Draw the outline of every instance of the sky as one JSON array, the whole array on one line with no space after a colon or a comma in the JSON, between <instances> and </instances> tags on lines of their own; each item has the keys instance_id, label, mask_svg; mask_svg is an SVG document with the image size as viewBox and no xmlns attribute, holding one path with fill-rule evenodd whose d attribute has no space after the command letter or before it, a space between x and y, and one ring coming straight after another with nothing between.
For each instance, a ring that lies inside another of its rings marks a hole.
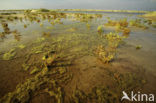
<instances>
[{"instance_id":1,"label":"sky","mask_svg":"<svg viewBox=\"0 0 156 103\"><path fill-rule=\"evenodd\" d=\"M11 9L36 9L40 8L55 9L96 9L113 10L156 10L156 0L0 0L0 10Z\"/></svg>"}]
</instances>

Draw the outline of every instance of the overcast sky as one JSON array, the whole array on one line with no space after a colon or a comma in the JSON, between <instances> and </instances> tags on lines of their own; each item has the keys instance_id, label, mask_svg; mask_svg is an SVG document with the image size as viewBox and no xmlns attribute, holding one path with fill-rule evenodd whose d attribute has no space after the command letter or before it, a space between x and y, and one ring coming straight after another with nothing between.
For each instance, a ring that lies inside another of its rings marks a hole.
<instances>
[{"instance_id":1,"label":"overcast sky","mask_svg":"<svg viewBox=\"0 0 156 103\"><path fill-rule=\"evenodd\" d=\"M98 9L115 10L156 10L156 0L0 0L0 10L7 9L26 9L39 8L56 9Z\"/></svg>"}]
</instances>

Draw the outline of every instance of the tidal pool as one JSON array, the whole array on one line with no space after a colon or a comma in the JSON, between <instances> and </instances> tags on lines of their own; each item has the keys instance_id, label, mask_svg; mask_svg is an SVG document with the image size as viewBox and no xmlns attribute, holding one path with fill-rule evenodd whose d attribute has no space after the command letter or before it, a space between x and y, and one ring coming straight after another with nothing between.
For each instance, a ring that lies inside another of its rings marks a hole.
<instances>
[{"instance_id":1,"label":"tidal pool","mask_svg":"<svg viewBox=\"0 0 156 103\"><path fill-rule=\"evenodd\" d=\"M35 13L27 12L19 12L11 14L9 11L9 14L5 14L1 13L0 18L1 23L0 30L0 103L75 103L121 103L122 91L129 93L132 91L150 94L156 94L156 87L155 89L156 81L156 45L155 47L156 39L156 28L152 26L156 23L155 21L146 19L141 17L144 14L132 13L117 13L95 12L33 12ZM129 101L122 101L126 103Z\"/></svg>"}]
</instances>

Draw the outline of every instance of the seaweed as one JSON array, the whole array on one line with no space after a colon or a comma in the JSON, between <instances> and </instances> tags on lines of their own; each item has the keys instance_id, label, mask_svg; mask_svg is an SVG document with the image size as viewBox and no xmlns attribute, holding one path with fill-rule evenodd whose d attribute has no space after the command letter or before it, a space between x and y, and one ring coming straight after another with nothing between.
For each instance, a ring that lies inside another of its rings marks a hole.
<instances>
[{"instance_id":1,"label":"seaweed","mask_svg":"<svg viewBox=\"0 0 156 103\"><path fill-rule=\"evenodd\" d=\"M24 71L28 71L30 67L30 65L24 63L23 65L22 63L22 69L23 67Z\"/></svg>"},{"instance_id":2,"label":"seaweed","mask_svg":"<svg viewBox=\"0 0 156 103\"><path fill-rule=\"evenodd\" d=\"M1 23L3 29L5 34L10 34L11 32L9 26L8 28L8 23L2 22L4 23Z\"/></svg>"},{"instance_id":3,"label":"seaweed","mask_svg":"<svg viewBox=\"0 0 156 103\"><path fill-rule=\"evenodd\" d=\"M120 43L123 39L124 37L118 35L118 34L110 32L110 33L104 35L104 37L107 41L107 45L103 46L104 45L98 45L95 51L95 53L100 60L104 63L108 63L114 60L114 59L116 55L116 50Z\"/></svg>"},{"instance_id":4,"label":"seaweed","mask_svg":"<svg viewBox=\"0 0 156 103\"><path fill-rule=\"evenodd\" d=\"M40 27L43 27L43 23L40 23Z\"/></svg>"},{"instance_id":5,"label":"seaweed","mask_svg":"<svg viewBox=\"0 0 156 103\"><path fill-rule=\"evenodd\" d=\"M24 49L26 46L22 44L21 44L18 46L20 49Z\"/></svg>"},{"instance_id":6,"label":"seaweed","mask_svg":"<svg viewBox=\"0 0 156 103\"><path fill-rule=\"evenodd\" d=\"M42 52L42 51L44 47L43 43L42 45L37 46L32 48L31 51L33 53L39 54L38 53Z\"/></svg>"},{"instance_id":7,"label":"seaweed","mask_svg":"<svg viewBox=\"0 0 156 103\"><path fill-rule=\"evenodd\" d=\"M4 32L0 32L0 38L3 39L6 37L5 33Z\"/></svg>"},{"instance_id":8,"label":"seaweed","mask_svg":"<svg viewBox=\"0 0 156 103\"><path fill-rule=\"evenodd\" d=\"M54 61L56 57L56 53L55 52L53 53L54 52L50 52L48 53L44 56L43 57L42 59L46 62L45 63L46 66L50 66Z\"/></svg>"},{"instance_id":9,"label":"seaweed","mask_svg":"<svg viewBox=\"0 0 156 103\"><path fill-rule=\"evenodd\" d=\"M152 27L155 28L156 28L156 24L153 24Z\"/></svg>"},{"instance_id":10,"label":"seaweed","mask_svg":"<svg viewBox=\"0 0 156 103\"><path fill-rule=\"evenodd\" d=\"M94 87L91 92L87 94L78 89L75 90L71 99L70 103L89 103L87 102L92 103L119 103L120 101L118 98L120 97L116 95L118 94L116 93L112 90L111 90L107 87Z\"/></svg>"},{"instance_id":11,"label":"seaweed","mask_svg":"<svg viewBox=\"0 0 156 103\"><path fill-rule=\"evenodd\" d=\"M21 39L20 35L21 36L19 32L17 30L13 30L15 31L12 31L12 33L14 37L15 40L20 41L20 37Z\"/></svg>"},{"instance_id":12,"label":"seaweed","mask_svg":"<svg viewBox=\"0 0 156 103\"><path fill-rule=\"evenodd\" d=\"M39 43L44 41L46 39L43 37L39 37L41 38L37 38L36 42Z\"/></svg>"},{"instance_id":13,"label":"seaweed","mask_svg":"<svg viewBox=\"0 0 156 103\"><path fill-rule=\"evenodd\" d=\"M87 23L86 26L89 30L91 27L91 25Z\"/></svg>"},{"instance_id":14,"label":"seaweed","mask_svg":"<svg viewBox=\"0 0 156 103\"><path fill-rule=\"evenodd\" d=\"M54 28L51 26L47 26L46 29L50 29L50 30Z\"/></svg>"},{"instance_id":15,"label":"seaweed","mask_svg":"<svg viewBox=\"0 0 156 103\"><path fill-rule=\"evenodd\" d=\"M55 89L55 91L50 91L49 89L45 89L45 93L46 91L51 97L55 97L57 101L56 103L63 103L63 96L62 92L61 87L57 87L59 88Z\"/></svg>"},{"instance_id":16,"label":"seaweed","mask_svg":"<svg viewBox=\"0 0 156 103\"><path fill-rule=\"evenodd\" d=\"M34 91L39 90L41 85L49 80L49 79L45 77L46 78L42 78L41 79L42 75L46 75L42 73L37 75L33 78L28 79L24 82L26 83L21 83L17 85L15 90L14 91L7 94L2 98L0 100L1 103L12 103L17 102L24 103L29 102L31 97L32 93L34 93ZM44 71L43 69L42 71Z\"/></svg>"},{"instance_id":17,"label":"seaweed","mask_svg":"<svg viewBox=\"0 0 156 103\"><path fill-rule=\"evenodd\" d=\"M66 30L68 32L74 32L78 29L73 27Z\"/></svg>"},{"instance_id":18,"label":"seaweed","mask_svg":"<svg viewBox=\"0 0 156 103\"><path fill-rule=\"evenodd\" d=\"M8 60L13 59L16 54L15 49L11 49L11 50L3 55L3 60Z\"/></svg>"},{"instance_id":19,"label":"seaweed","mask_svg":"<svg viewBox=\"0 0 156 103\"><path fill-rule=\"evenodd\" d=\"M50 37L51 36L50 32L43 32L42 35L44 37Z\"/></svg>"},{"instance_id":20,"label":"seaweed","mask_svg":"<svg viewBox=\"0 0 156 103\"><path fill-rule=\"evenodd\" d=\"M109 19L108 18L108 22L104 25L107 26L114 26L127 27L128 25L127 19L125 18L126 19L122 19L118 21L113 20Z\"/></svg>"},{"instance_id":21,"label":"seaweed","mask_svg":"<svg viewBox=\"0 0 156 103\"><path fill-rule=\"evenodd\" d=\"M121 35L128 37L131 31L129 28L124 28L123 30L123 34Z\"/></svg>"},{"instance_id":22,"label":"seaweed","mask_svg":"<svg viewBox=\"0 0 156 103\"><path fill-rule=\"evenodd\" d=\"M99 46L98 46L95 53L97 53L95 54L99 56L98 57L102 62L107 63L111 62L114 58L115 57L115 53L112 53L108 51L101 45Z\"/></svg>"},{"instance_id":23,"label":"seaweed","mask_svg":"<svg viewBox=\"0 0 156 103\"><path fill-rule=\"evenodd\" d=\"M97 27L97 31L99 35L100 33L100 36L103 32L103 25L101 25Z\"/></svg>"},{"instance_id":24,"label":"seaweed","mask_svg":"<svg viewBox=\"0 0 156 103\"><path fill-rule=\"evenodd\" d=\"M138 50L142 48L142 46L141 45L137 45L136 48Z\"/></svg>"},{"instance_id":25,"label":"seaweed","mask_svg":"<svg viewBox=\"0 0 156 103\"><path fill-rule=\"evenodd\" d=\"M24 24L24 28L27 28L27 26L28 25Z\"/></svg>"},{"instance_id":26,"label":"seaweed","mask_svg":"<svg viewBox=\"0 0 156 103\"><path fill-rule=\"evenodd\" d=\"M40 69L35 66L31 72L30 73L30 74L34 74L42 70Z\"/></svg>"},{"instance_id":27,"label":"seaweed","mask_svg":"<svg viewBox=\"0 0 156 103\"><path fill-rule=\"evenodd\" d=\"M114 86L113 90L112 87L106 85L104 86L96 86L92 88L91 92L87 93L86 93L81 90L77 88L74 91L71 98L70 99L70 103L121 103L121 102L120 98L122 97L121 92L121 91L125 90L126 91L133 91L138 89L138 87L141 88L146 84L146 79L144 77L145 71L139 70L136 71L136 73L126 72L128 73L122 73L124 74L115 71L111 71L108 69L109 72L111 72L110 78L112 78L114 82ZM141 75L138 75L137 72L141 73ZM125 101L121 101L123 102L125 103Z\"/></svg>"},{"instance_id":28,"label":"seaweed","mask_svg":"<svg viewBox=\"0 0 156 103\"><path fill-rule=\"evenodd\" d=\"M135 27L146 29L148 29L148 27L141 22L141 19L137 19L133 20L130 20L129 23L130 26Z\"/></svg>"}]
</instances>

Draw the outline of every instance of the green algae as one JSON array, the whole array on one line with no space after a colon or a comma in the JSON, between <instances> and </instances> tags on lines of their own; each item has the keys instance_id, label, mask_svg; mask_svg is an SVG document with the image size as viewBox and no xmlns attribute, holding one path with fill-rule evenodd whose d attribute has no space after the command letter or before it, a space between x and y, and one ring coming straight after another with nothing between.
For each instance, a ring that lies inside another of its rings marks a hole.
<instances>
[{"instance_id":1,"label":"green algae","mask_svg":"<svg viewBox=\"0 0 156 103\"><path fill-rule=\"evenodd\" d=\"M32 93L37 90L41 88L40 87L41 85L49 80L48 78L41 78L42 74L39 74L37 75L33 78L27 79L25 83L18 84L15 91L11 92L7 94L2 98L0 100L1 103L12 103L17 102L24 103L28 102L30 98Z\"/></svg>"},{"instance_id":2,"label":"green algae","mask_svg":"<svg viewBox=\"0 0 156 103\"><path fill-rule=\"evenodd\" d=\"M52 47L56 49L57 53L63 53L61 54L56 54L58 55L50 54L48 53L43 56L44 65L45 67L39 69L37 67L30 71L30 74L33 74L34 77L27 81L25 82L29 82L31 83L27 83L27 85L23 86L17 86L17 92L14 92L14 94L10 93L9 92L8 97L14 99L9 99L9 101L22 102L28 102L31 97L32 94L40 89L43 84L48 84L55 87L51 88L47 88L46 87L45 92L49 93L50 96L55 98L57 101L57 103L62 103L63 101L63 97L62 88L55 85L59 83L59 82L64 83L71 79L73 75L71 74L67 74L68 70L66 67L72 64L71 61L62 62L56 59L60 58L64 58L63 57L68 60L78 57L86 55L90 55L90 50L92 53L92 47L97 46L98 56L100 53L101 57L99 57L103 59L104 63L107 63L113 61L116 56L116 50L119 45L120 41L125 37L120 36L117 34L111 33L105 34L99 38L97 36L93 35L81 34L74 33L72 34L64 35L60 35L60 37L52 38L52 43L49 43L48 49L45 49L46 45L39 45L32 48L31 51L32 55L43 53L44 55L44 50L51 51ZM106 87L97 87L93 89L91 93L87 94L79 90L76 90L72 97L73 99L71 103L87 103L87 101L92 102L90 101L97 103L103 103L107 102L112 103L118 103L117 96L117 94L113 91ZM121 75L120 79L116 79L118 85L119 83L122 87L126 89L127 85L125 81L129 78L130 78L130 82L128 82L128 86L134 85L133 84L135 79L138 79L130 75L131 76L123 76ZM95 18L94 15L90 15L76 14L76 18L81 21L86 23L87 28L90 28L90 26L87 22L92 19ZM127 34L126 35L130 33L130 31L126 29L127 25L127 21L125 20L126 21L121 21L121 26L118 22L116 25L118 29L122 30L123 34ZM27 71L36 63L33 63L29 65L25 64L24 65L23 67L25 71ZM56 80L49 80L51 79L47 76L54 76L55 78L55 74L59 75ZM52 24L61 23L61 21L59 18L51 22ZM45 41L45 38L39 38L36 42L36 43L40 43ZM102 28L98 27L96 32L99 31L103 32L103 25ZM77 30L73 28L70 28L72 29L66 32L74 32ZM32 21L39 22L39 21L32 17ZM77 47L77 45L86 45L82 47ZM146 80L142 80L141 79L142 83L146 83ZM48 18L47 15L43 15L45 16L44 19ZM24 91L25 88L29 88L28 90ZM122 82L118 83L121 78ZM35 77L40 74L40 77ZM79 16L81 16L81 19L79 19ZM36 82L34 84L30 82ZM22 95L20 97L18 93ZM3 100L4 102L7 97ZM87 40L88 38L92 40ZM42 80L37 80L39 79L44 79ZM38 86L38 84L42 84L41 85ZM47 33L42 33L44 34L48 33L46 32ZM42 35L45 36L46 38L46 35ZM32 88L28 87L31 86ZM21 89L22 87L23 91ZM53 27L48 27L51 28ZM106 40L106 45L105 43ZM72 53L73 55L70 54Z\"/></svg>"},{"instance_id":3,"label":"green algae","mask_svg":"<svg viewBox=\"0 0 156 103\"><path fill-rule=\"evenodd\" d=\"M130 26L139 28L148 29L148 27L140 21L142 20L140 19L136 19L134 20L130 20L129 23Z\"/></svg>"},{"instance_id":4,"label":"green algae","mask_svg":"<svg viewBox=\"0 0 156 103\"><path fill-rule=\"evenodd\" d=\"M42 36L45 37L50 37L51 35L51 33L49 32L43 32Z\"/></svg>"},{"instance_id":5,"label":"green algae","mask_svg":"<svg viewBox=\"0 0 156 103\"><path fill-rule=\"evenodd\" d=\"M21 44L18 46L20 49L24 49L26 46L22 44Z\"/></svg>"},{"instance_id":6,"label":"green algae","mask_svg":"<svg viewBox=\"0 0 156 103\"><path fill-rule=\"evenodd\" d=\"M93 102L98 103L118 103L120 102L118 98L120 98L115 94L117 93L115 93L107 87L94 87L91 92L87 94L78 89L75 90L71 99L71 103L85 103L89 102L93 103L91 102L95 103Z\"/></svg>"},{"instance_id":7,"label":"green algae","mask_svg":"<svg viewBox=\"0 0 156 103\"><path fill-rule=\"evenodd\" d=\"M6 37L5 33L3 32L1 33L0 31L0 38L3 39Z\"/></svg>"},{"instance_id":8,"label":"green algae","mask_svg":"<svg viewBox=\"0 0 156 103\"><path fill-rule=\"evenodd\" d=\"M113 72L109 70L107 70L111 73L110 76L110 80L114 80L114 86L113 90L110 86L97 86L93 88L92 88L91 92L86 93L81 90L77 88L76 89L73 93L72 97L69 99L71 100L70 103L101 103L119 103L121 102L120 98L122 97L121 92L121 91L125 90L126 91L133 91L138 89L138 87L144 87L142 86L146 84L146 79L145 81L144 76L145 72L141 70L137 70L137 72L141 72L143 74L139 75L136 73L126 73L122 74L118 72Z\"/></svg>"},{"instance_id":9,"label":"green algae","mask_svg":"<svg viewBox=\"0 0 156 103\"><path fill-rule=\"evenodd\" d=\"M11 49L11 50L3 55L3 60L8 60L13 59L16 54L15 49Z\"/></svg>"},{"instance_id":10,"label":"green algae","mask_svg":"<svg viewBox=\"0 0 156 103\"><path fill-rule=\"evenodd\" d=\"M43 23L40 23L40 27L43 27Z\"/></svg>"},{"instance_id":11,"label":"green algae","mask_svg":"<svg viewBox=\"0 0 156 103\"><path fill-rule=\"evenodd\" d=\"M96 52L97 55L99 59L105 63L111 62L114 58L115 57L115 53L110 53L109 51L105 50L105 48L101 45L97 47Z\"/></svg>"},{"instance_id":12,"label":"green algae","mask_svg":"<svg viewBox=\"0 0 156 103\"><path fill-rule=\"evenodd\" d=\"M36 46L31 49L32 54L33 53L37 53L35 54L41 53L45 45L43 43L42 45Z\"/></svg>"},{"instance_id":13,"label":"green algae","mask_svg":"<svg viewBox=\"0 0 156 103\"><path fill-rule=\"evenodd\" d=\"M34 74L40 71L42 69L40 69L36 67L34 67L32 71L31 70L30 74Z\"/></svg>"},{"instance_id":14,"label":"green algae","mask_svg":"<svg viewBox=\"0 0 156 103\"><path fill-rule=\"evenodd\" d=\"M106 40L107 41L107 45L103 46L104 45L98 45L95 51L95 53L100 60L105 63L108 63L114 60L115 57L117 52L116 53L117 49L117 48L122 40L123 40L124 37L121 36L116 33L115 33L109 32L111 33L106 34L103 36Z\"/></svg>"},{"instance_id":15,"label":"green algae","mask_svg":"<svg viewBox=\"0 0 156 103\"><path fill-rule=\"evenodd\" d=\"M62 87L58 87L55 91L56 92L52 91L51 91L47 89L46 88L45 92L49 93L49 94L52 98L54 96L56 98L57 102L55 103L63 103L63 94L61 88Z\"/></svg>"},{"instance_id":16,"label":"green algae","mask_svg":"<svg viewBox=\"0 0 156 103\"><path fill-rule=\"evenodd\" d=\"M103 25L101 25L97 27L97 30L100 35L103 31Z\"/></svg>"},{"instance_id":17,"label":"green algae","mask_svg":"<svg viewBox=\"0 0 156 103\"><path fill-rule=\"evenodd\" d=\"M69 32L74 32L78 29L74 28L70 28L65 31Z\"/></svg>"},{"instance_id":18,"label":"green algae","mask_svg":"<svg viewBox=\"0 0 156 103\"><path fill-rule=\"evenodd\" d=\"M156 24L152 24L152 27L156 28Z\"/></svg>"},{"instance_id":19,"label":"green algae","mask_svg":"<svg viewBox=\"0 0 156 103\"><path fill-rule=\"evenodd\" d=\"M36 91L42 90L41 86L45 85L46 84L50 85L48 87L47 85L44 92L50 93L48 94L52 97L56 97L55 98L57 101L57 103L63 103L63 93L61 87L58 86L58 84L56 84L55 78L51 78L51 79L46 76L52 73L53 75L57 72L50 72L46 66L45 68L41 69L38 73L37 72L35 76L34 74L34 77L28 79L23 83L18 84L15 90L14 91L7 94L2 98L0 100L1 103L11 103L18 102L23 103L30 102L31 98L31 96L36 94ZM61 74L66 72L64 70L60 69L59 71ZM65 82L66 78L65 80L61 83ZM65 78L64 76L63 78Z\"/></svg>"},{"instance_id":20,"label":"green algae","mask_svg":"<svg viewBox=\"0 0 156 103\"><path fill-rule=\"evenodd\" d=\"M51 26L48 26L45 28L50 30L54 28Z\"/></svg>"},{"instance_id":21,"label":"green algae","mask_svg":"<svg viewBox=\"0 0 156 103\"><path fill-rule=\"evenodd\" d=\"M87 22L86 26L89 30L91 27L92 26L88 23Z\"/></svg>"},{"instance_id":22,"label":"green algae","mask_svg":"<svg viewBox=\"0 0 156 103\"><path fill-rule=\"evenodd\" d=\"M43 37L39 38L37 38L36 43L39 43L44 41L46 39Z\"/></svg>"},{"instance_id":23,"label":"green algae","mask_svg":"<svg viewBox=\"0 0 156 103\"><path fill-rule=\"evenodd\" d=\"M24 28L27 28L27 26L28 25L24 24Z\"/></svg>"},{"instance_id":24,"label":"green algae","mask_svg":"<svg viewBox=\"0 0 156 103\"><path fill-rule=\"evenodd\" d=\"M141 45L137 45L136 48L138 50L142 48L142 46Z\"/></svg>"},{"instance_id":25,"label":"green algae","mask_svg":"<svg viewBox=\"0 0 156 103\"><path fill-rule=\"evenodd\" d=\"M66 73L66 68L62 67L63 68L59 68L59 73L62 74Z\"/></svg>"},{"instance_id":26,"label":"green algae","mask_svg":"<svg viewBox=\"0 0 156 103\"><path fill-rule=\"evenodd\" d=\"M31 66L27 64L23 64L22 67L25 71L28 71L30 67Z\"/></svg>"}]
</instances>

